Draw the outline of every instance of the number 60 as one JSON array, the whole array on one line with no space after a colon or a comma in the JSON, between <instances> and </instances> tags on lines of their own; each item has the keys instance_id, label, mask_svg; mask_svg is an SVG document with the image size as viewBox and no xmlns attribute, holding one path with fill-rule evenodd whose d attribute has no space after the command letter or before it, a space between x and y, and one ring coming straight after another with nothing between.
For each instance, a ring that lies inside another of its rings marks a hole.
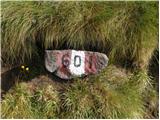
<instances>
[{"instance_id":1,"label":"number 60","mask_svg":"<svg viewBox=\"0 0 160 120\"><path fill-rule=\"evenodd\" d=\"M62 64L66 67L68 67L70 64L70 59L68 55L66 53L64 56L63 54L62 60ZM74 58L74 66L77 67L81 66L81 57L77 55L75 55Z\"/></svg>"}]
</instances>

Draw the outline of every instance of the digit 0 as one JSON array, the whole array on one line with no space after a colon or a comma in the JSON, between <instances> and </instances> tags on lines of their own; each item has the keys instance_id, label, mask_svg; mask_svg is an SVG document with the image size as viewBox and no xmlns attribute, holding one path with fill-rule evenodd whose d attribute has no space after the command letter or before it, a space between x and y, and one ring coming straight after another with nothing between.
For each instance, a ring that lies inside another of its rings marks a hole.
<instances>
[{"instance_id":1,"label":"digit 0","mask_svg":"<svg viewBox=\"0 0 160 120\"><path fill-rule=\"evenodd\" d=\"M77 55L75 55L74 60L74 65L75 67L79 67L81 64L81 57ZM78 62L77 63L77 61L78 61Z\"/></svg>"}]
</instances>

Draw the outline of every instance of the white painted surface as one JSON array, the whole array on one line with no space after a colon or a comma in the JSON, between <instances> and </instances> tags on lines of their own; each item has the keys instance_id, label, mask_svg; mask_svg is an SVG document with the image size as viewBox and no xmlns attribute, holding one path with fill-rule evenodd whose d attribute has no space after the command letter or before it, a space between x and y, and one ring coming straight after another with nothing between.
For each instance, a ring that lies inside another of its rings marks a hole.
<instances>
[{"instance_id":1,"label":"white painted surface","mask_svg":"<svg viewBox=\"0 0 160 120\"><path fill-rule=\"evenodd\" d=\"M84 51L78 51L72 50L71 55L71 63L69 67L71 74L78 76L79 76L85 73L85 55ZM80 66L76 67L75 64L78 65L79 63L79 58L77 57L77 58L74 62L75 56L77 56L79 56L81 60L81 62Z\"/></svg>"}]
</instances>

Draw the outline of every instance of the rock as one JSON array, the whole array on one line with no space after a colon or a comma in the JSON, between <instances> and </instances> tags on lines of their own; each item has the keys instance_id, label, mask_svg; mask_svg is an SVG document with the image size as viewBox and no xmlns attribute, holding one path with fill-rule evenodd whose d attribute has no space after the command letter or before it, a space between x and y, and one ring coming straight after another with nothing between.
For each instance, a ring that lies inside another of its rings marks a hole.
<instances>
[{"instance_id":1,"label":"rock","mask_svg":"<svg viewBox=\"0 0 160 120\"><path fill-rule=\"evenodd\" d=\"M99 72L104 68L107 66L108 62L108 58L105 54L96 52L85 51L67 50L46 50L45 53L45 66L48 71L52 73L53 73L59 77L63 79L69 79L77 77L80 77L93 74L97 74Z\"/></svg>"}]
</instances>

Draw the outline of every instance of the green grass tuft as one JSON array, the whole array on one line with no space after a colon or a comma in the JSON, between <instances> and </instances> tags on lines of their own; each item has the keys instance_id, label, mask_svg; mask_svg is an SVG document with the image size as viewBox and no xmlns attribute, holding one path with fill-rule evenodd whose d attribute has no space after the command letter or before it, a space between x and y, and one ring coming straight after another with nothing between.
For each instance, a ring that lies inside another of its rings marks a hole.
<instances>
[{"instance_id":1,"label":"green grass tuft","mask_svg":"<svg viewBox=\"0 0 160 120\"><path fill-rule=\"evenodd\" d=\"M15 118L19 118L21 119L26 118L26 119L31 117L33 113L32 110L30 98L32 97L30 92L26 90L28 89L27 88L26 84L22 84L20 85L16 85L16 86L11 92L11 93L5 95L5 100L2 100L2 107L1 112L2 110L1 114L2 118L11 118L9 119Z\"/></svg>"},{"instance_id":2,"label":"green grass tuft","mask_svg":"<svg viewBox=\"0 0 160 120\"><path fill-rule=\"evenodd\" d=\"M59 109L58 105L59 103L58 91L55 89L54 85L44 84L43 86L41 82L40 86L38 82L36 85L30 83L19 83L8 93L5 96L3 101L2 99L2 118L26 118L24 119L31 118L52 118L56 118L56 115ZM41 78L39 79L43 79L45 78Z\"/></svg>"},{"instance_id":3,"label":"green grass tuft","mask_svg":"<svg viewBox=\"0 0 160 120\"><path fill-rule=\"evenodd\" d=\"M61 117L64 118L76 119L79 118L83 119L86 118L95 118L93 110L94 106L94 104L93 97L91 93L89 83L88 85L87 81L78 79L69 87L67 89L62 95L62 101L61 108L62 112Z\"/></svg>"}]
</instances>

